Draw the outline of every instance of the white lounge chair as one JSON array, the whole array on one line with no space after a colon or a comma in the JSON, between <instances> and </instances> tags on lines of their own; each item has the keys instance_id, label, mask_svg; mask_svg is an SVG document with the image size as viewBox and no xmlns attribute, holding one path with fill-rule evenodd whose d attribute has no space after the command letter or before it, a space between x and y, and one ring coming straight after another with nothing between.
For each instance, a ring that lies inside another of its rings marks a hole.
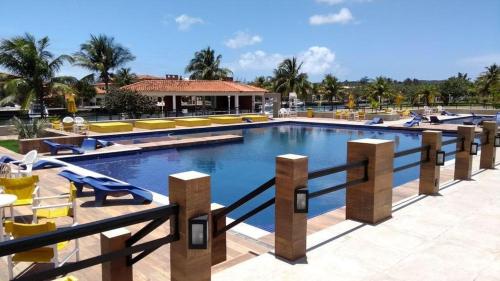
<instances>
[{"instance_id":1,"label":"white lounge chair","mask_svg":"<svg viewBox=\"0 0 500 281\"><path fill-rule=\"evenodd\" d=\"M37 150L31 150L24 156L22 160L9 162L16 165L13 173L16 176L30 176L32 172L32 168L37 159Z\"/></svg>"}]
</instances>

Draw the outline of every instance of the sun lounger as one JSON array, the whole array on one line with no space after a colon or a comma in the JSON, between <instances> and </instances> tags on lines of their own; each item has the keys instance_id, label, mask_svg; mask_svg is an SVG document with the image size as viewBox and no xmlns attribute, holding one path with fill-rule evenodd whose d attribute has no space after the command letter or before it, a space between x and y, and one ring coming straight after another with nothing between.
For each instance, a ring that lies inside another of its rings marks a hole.
<instances>
[{"instance_id":1,"label":"sun lounger","mask_svg":"<svg viewBox=\"0 0 500 281\"><path fill-rule=\"evenodd\" d=\"M50 161L51 160L39 160L33 164L32 170L50 169L51 168L65 167L66 165L62 163Z\"/></svg>"},{"instance_id":2,"label":"sun lounger","mask_svg":"<svg viewBox=\"0 0 500 281\"><path fill-rule=\"evenodd\" d=\"M152 194L148 191L128 184L124 184L117 182L104 182L98 179L90 177L83 177L83 182L94 189L95 199L95 204L98 206L102 206L105 202L107 196L120 197L124 195L128 194L132 195L135 201L140 203L147 204L152 203Z\"/></svg>"},{"instance_id":3,"label":"sun lounger","mask_svg":"<svg viewBox=\"0 0 500 281\"><path fill-rule=\"evenodd\" d=\"M448 111L444 110L442 112L441 110L441 115L448 116L457 116L457 115L456 113L452 113Z\"/></svg>"},{"instance_id":4,"label":"sun lounger","mask_svg":"<svg viewBox=\"0 0 500 281\"><path fill-rule=\"evenodd\" d=\"M152 193L146 190L129 184L121 183L107 178L101 177L99 178L83 176L68 170L64 170L58 174L74 183L74 184L77 189L77 194L81 194L84 186L94 189L96 205L101 205L105 202L107 195L116 196L122 196L130 193L136 201L146 204L152 202Z\"/></svg>"},{"instance_id":5,"label":"sun lounger","mask_svg":"<svg viewBox=\"0 0 500 281\"><path fill-rule=\"evenodd\" d=\"M100 148L110 146L112 146L114 143L110 141L96 139L97 143L97 147Z\"/></svg>"},{"instance_id":6,"label":"sun lounger","mask_svg":"<svg viewBox=\"0 0 500 281\"><path fill-rule=\"evenodd\" d=\"M86 151L93 151L97 149L97 144L98 144L96 139L91 138L87 138L85 139L84 139L80 147L81 150Z\"/></svg>"},{"instance_id":7,"label":"sun lounger","mask_svg":"<svg viewBox=\"0 0 500 281\"><path fill-rule=\"evenodd\" d=\"M13 161L15 161L15 159L9 156L1 156L0 159L0 163L9 163Z\"/></svg>"},{"instance_id":8,"label":"sun lounger","mask_svg":"<svg viewBox=\"0 0 500 281\"><path fill-rule=\"evenodd\" d=\"M61 144L48 140L44 140L43 142L49 147L51 155L57 155L60 150L70 150L75 154L83 154L84 152L85 151L75 145L67 144Z\"/></svg>"},{"instance_id":9,"label":"sun lounger","mask_svg":"<svg viewBox=\"0 0 500 281\"><path fill-rule=\"evenodd\" d=\"M365 123L366 125L370 125L381 124L383 123L383 119L379 117L376 117L371 120Z\"/></svg>"},{"instance_id":10,"label":"sun lounger","mask_svg":"<svg viewBox=\"0 0 500 281\"><path fill-rule=\"evenodd\" d=\"M421 121L421 119L417 117L415 117L415 118L409 121L404 123L404 126L407 127L412 127L416 125L417 127Z\"/></svg>"},{"instance_id":11,"label":"sun lounger","mask_svg":"<svg viewBox=\"0 0 500 281\"><path fill-rule=\"evenodd\" d=\"M434 116L430 116L430 123L433 124L439 124L443 123L442 120L439 120L438 117Z\"/></svg>"}]
</instances>

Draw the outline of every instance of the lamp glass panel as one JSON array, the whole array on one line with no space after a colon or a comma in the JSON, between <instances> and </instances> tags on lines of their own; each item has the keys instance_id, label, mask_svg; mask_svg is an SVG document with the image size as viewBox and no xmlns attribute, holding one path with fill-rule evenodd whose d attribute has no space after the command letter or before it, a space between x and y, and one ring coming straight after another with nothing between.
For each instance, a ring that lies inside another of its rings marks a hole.
<instances>
[{"instance_id":1,"label":"lamp glass panel","mask_svg":"<svg viewBox=\"0 0 500 281\"><path fill-rule=\"evenodd\" d=\"M305 210L307 207L307 194L305 193L297 193L296 206L297 210Z\"/></svg>"},{"instance_id":2,"label":"lamp glass panel","mask_svg":"<svg viewBox=\"0 0 500 281\"><path fill-rule=\"evenodd\" d=\"M192 244L195 245L203 245L204 243L204 225L201 223L195 223L191 225L192 229L191 233L192 237Z\"/></svg>"}]
</instances>

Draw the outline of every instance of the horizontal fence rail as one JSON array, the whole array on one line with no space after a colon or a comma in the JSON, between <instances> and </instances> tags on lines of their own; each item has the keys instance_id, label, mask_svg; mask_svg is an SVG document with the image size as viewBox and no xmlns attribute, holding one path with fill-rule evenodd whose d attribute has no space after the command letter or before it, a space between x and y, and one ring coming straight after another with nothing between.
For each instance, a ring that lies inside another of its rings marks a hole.
<instances>
[{"instance_id":1,"label":"horizontal fence rail","mask_svg":"<svg viewBox=\"0 0 500 281\"><path fill-rule=\"evenodd\" d=\"M363 160L361 161L355 162L333 167L324 169L317 170L309 173L309 179L313 179L337 173L346 171L351 169L363 167L364 169L364 173L363 178L353 180L340 184L313 192L309 193L309 198L316 198L329 193L333 192L368 181L368 160Z\"/></svg>"},{"instance_id":2,"label":"horizontal fence rail","mask_svg":"<svg viewBox=\"0 0 500 281\"><path fill-rule=\"evenodd\" d=\"M421 159L417 161L397 167L396 166L393 170L394 173L398 172L415 167L419 166L423 163L430 161L430 145L425 145L423 146L414 148L401 151L397 152L394 154L394 158L397 158L417 153L421 152L425 152L427 154L426 155L425 159Z\"/></svg>"},{"instance_id":3,"label":"horizontal fence rail","mask_svg":"<svg viewBox=\"0 0 500 281\"><path fill-rule=\"evenodd\" d=\"M274 177L269 180L249 193L242 197L232 204L224 208L219 212L213 215L213 233L214 237L216 237L230 229L240 223L261 211L270 206L274 204L275 198L274 197L240 217L241 218L236 219L231 223L225 226L221 229L218 228L218 221L224 217L231 212L240 207L244 204L253 199L262 193L266 191L275 185L276 178Z\"/></svg>"},{"instance_id":4,"label":"horizontal fence rail","mask_svg":"<svg viewBox=\"0 0 500 281\"><path fill-rule=\"evenodd\" d=\"M364 161L360 161L346 164L342 165L318 170L310 172L308 175L308 179L310 180L340 172L346 171L349 169L367 166L368 160L362 160Z\"/></svg>"},{"instance_id":5,"label":"horizontal fence rail","mask_svg":"<svg viewBox=\"0 0 500 281\"><path fill-rule=\"evenodd\" d=\"M62 242L84 237L123 227L145 222L151 221L149 224L132 236L126 242L126 248L72 263L68 263L60 267L55 268L20 277L15 279L16 281L43 280L63 275L79 270L104 263L122 257L127 257L127 261L129 266L146 256L161 246L180 239L177 226L177 216L180 208L175 204L159 207L152 209L89 223L78 225L41 234L0 242L0 257L14 254L56 244ZM170 219L174 220L171 225L170 234L160 238L137 245L133 245L150 232L165 222ZM141 252L133 259L132 254Z\"/></svg>"}]
</instances>

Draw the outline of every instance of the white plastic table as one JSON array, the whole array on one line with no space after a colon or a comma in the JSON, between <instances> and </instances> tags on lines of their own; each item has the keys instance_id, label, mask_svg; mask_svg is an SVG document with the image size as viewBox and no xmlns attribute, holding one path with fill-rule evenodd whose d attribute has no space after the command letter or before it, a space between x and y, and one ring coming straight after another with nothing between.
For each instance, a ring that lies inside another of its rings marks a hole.
<instances>
[{"instance_id":1,"label":"white plastic table","mask_svg":"<svg viewBox=\"0 0 500 281\"><path fill-rule=\"evenodd\" d=\"M13 203L17 200L17 196L10 194L0 194L0 224L1 222L0 229L0 242L5 240L4 239L4 229L3 225L4 215L4 207L10 207L11 217L13 214Z\"/></svg>"}]
</instances>

